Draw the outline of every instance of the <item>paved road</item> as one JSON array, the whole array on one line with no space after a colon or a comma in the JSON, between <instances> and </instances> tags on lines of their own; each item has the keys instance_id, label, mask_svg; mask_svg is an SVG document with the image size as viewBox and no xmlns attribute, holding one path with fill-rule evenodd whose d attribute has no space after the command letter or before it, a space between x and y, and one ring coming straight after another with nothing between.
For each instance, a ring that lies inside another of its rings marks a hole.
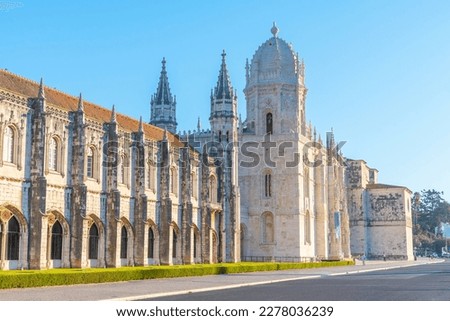
<instances>
[{"instance_id":1,"label":"paved road","mask_svg":"<svg viewBox=\"0 0 450 321\"><path fill-rule=\"evenodd\" d=\"M445 301L450 301L450 261L437 264L414 266L396 269L382 270L372 272L335 276L325 275L317 279L307 279L232 289L183 295L162 297L154 300L167 301L240 301L244 300L249 301L430 301L434 300Z\"/></svg>"},{"instance_id":2,"label":"paved road","mask_svg":"<svg viewBox=\"0 0 450 321\"><path fill-rule=\"evenodd\" d=\"M405 286L410 290L414 290L417 296L410 299L418 299L420 292L429 294L428 299L450 300L448 289L450 288L450 262L443 264L439 261L426 259L422 261L410 262L368 262L365 266L361 265L341 267L279 271L273 272L260 272L240 274L148 280L114 283L21 289L0 290L0 301L56 301L135 300L150 299L193 300L296 300L308 293L320 295L335 288L339 292L341 300L349 300L364 299L364 297L350 298L348 293L357 292L365 295L372 292L365 287L372 286L380 289L382 283L391 290L386 293L385 300L401 300L395 293L399 294L397 286ZM272 284L277 291L285 289L291 291L274 295L272 288L258 288L265 284ZM257 291L261 295L265 292L271 293L271 297L259 298L254 296ZM173 297L174 294L192 294L182 297ZM415 280L425 280L414 288ZM203 291L207 295L202 298L198 297ZM385 270L389 273L385 274L379 272ZM390 284L396 281L397 287ZM212 290L220 290L220 292L209 292ZM369 274L365 274L369 271L376 271ZM242 297L241 293L248 293Z\"/></svg>"}]
</instances>

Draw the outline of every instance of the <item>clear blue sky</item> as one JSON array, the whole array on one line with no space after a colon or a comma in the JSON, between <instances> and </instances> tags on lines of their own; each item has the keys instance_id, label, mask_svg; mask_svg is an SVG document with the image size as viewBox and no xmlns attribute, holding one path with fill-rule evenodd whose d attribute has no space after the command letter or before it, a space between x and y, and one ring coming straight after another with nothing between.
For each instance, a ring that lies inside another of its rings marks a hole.
<instances>
[{"instance_id":1,"label":"clear blue sky","mask_svg":"<svg viewBox=\"0 0 450 321\"><path fill-rule=\"evenodd\" d=\"M37 81L43 77L46 84L73 95L81 93L86 100L108 107L115 104L118 111L138 118L141 114L148 122L150 96L156 91L162 57L166 57L168 74L172 93L177 95L177 112L180 130L194 129L199 115L204 127L208 127L209 100L210 90L216 84L223 48L227 53L227 61L232 82L238 93L239 111L245 116L245 99L242 91L245 84L245 59L250 59L259 45L269 38L272 22L276 21L280 31L279 36L292 44L306 63L307 116L323 136L333 126L337 140L347 140L343 150L347 157L366 160L370 166L379 169L381 183L407 186L414 191L431 188L445 192L444 198L450 199L450 40L450 1L398 1L386 0L352 1L299 0L287 1L65 1L20 1L0 1L0 67ZM20 3L18 7L5 10L4 3Z\"/></svg>"}]
</instances>

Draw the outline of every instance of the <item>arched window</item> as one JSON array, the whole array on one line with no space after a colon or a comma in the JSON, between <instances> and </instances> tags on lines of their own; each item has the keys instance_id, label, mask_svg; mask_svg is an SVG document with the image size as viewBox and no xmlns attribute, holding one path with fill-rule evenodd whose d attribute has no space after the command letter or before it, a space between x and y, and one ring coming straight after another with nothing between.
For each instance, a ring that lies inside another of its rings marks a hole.
<instances>
[{"instance_id":1,"label":"arched window","mask_svg":"<svg viewBox=\"0 0 450 321\"><path fill-rule=\"evenodd\" d=\"M271 114L270 112L266 114L266 134L273 134L273 119L272 112Z\"/></svg>"},{"instance_id":2,"label":"arched window","mask_svg":"<svg viewBox=\"0 0 450 321\"><path fill-rule=\"evenodd\" d=\"M49 170L57 171L58 167L58 142L56 138L54 137L53 136L50 140L49 147L48 160L48 164Z\"/></svg>"},{"instance_id":3,"label":"arched window","mask_svg":"<svg viewBox=\"0 0 450 321\"><path fill-rule=\"evenodd\" d=\"M87 156L86 173L87 177L92 178L94 178L94 158L95 152L93 148L94 147L89 147L87 151Z\"/></svg>"},{"instance_id":4,"label":"arched window","mask_svg":"<svg viewBox=\"0 0 450 321\"><path fill-rule=\"evenodd\" d=\"M57 220L52 227L51 234L51 259L54 260L61 260L62 256L62 246L63 232L61 224Z\"/></svg>"},{"instance_id":5,"label":"arched window","mask_svg":"<svg viewBox=\"0 0 450 321\"><path fill-rule=\"evenodd\" d=\"M154 258L154 251L155 239L153 229L150 227L148 230L148 258Z\"/></svg>"},{"instance_id":6,"label":"arched window","mask_svg":"<svg viewBox=\"0 0 450 321\"><path fill-rule=\"evenodd\" d=\"M266 243L265 244L274 242L274 221L273 214L269 212L262 214L262 243Z\"/></svg>"},{"instance_id":7,"label":"arched window","mask_svg":"<svg viewBox=\"0 0 450 321\"><path fill-rule=\"evenodd\" d=\"M13 215L8 222L7 243L6 248L7 246L7 255L6 259L9 260L17 260L19 259L20 237L20 226L18 221Z\"/></svg>"},{"instance_id":8,"label":"arched window","mask_svg":"<svg viewBox=\"0 0 450 321\"><path fill-rule=\"evenodd\" d=\"M272 196L272 184L271 173L265 173L264 176L264 196L267 198Z\"/></svg>"},{"instance_id":9,"label":"arched window","mask_svg":"<svg viewBox=\"0 0 450 321\"><path fill-rule=\"evenodd\" d=\"M15 133L14 129L10 126L7 126L4 134L3 147L3 160L10 163L14 163L15 159L14 155L15 137Z\"/></svg>"},{"instance_id":10,"label":"arched window","mask_svg":"<svg viewBox=\"0 0 450 321\"><path fill-rule=\"evenodd\" d=\"M172 253L172 257L175 258L177 257L177 248L178 238L177 234L175 230L173 230L173 236Z\"/></svg>"},{"instance_id":11,"label":"arched window","mask_svg":"<svg viewBox=\"0 0 450 321\"><path fill-rule=\"evenodd\" d=\"M126 259L127 257L128 238L128 235L127 230L125 226L123 226L121 230L121 241L120 258L122 259Z\"/></svg>"},{"instance_id":12,"label":"arched window","mask_svg":"<svg viewBox=\"0 0 450 321\"><path fill-rule=\"evenodd\" d=\"M98 259L98 251L99 235L99 231L97 225L93 223L89 231L89 249L88 258L91 259Z\"/></svg>"},{"instance_id":13,"label":"arched window","mask_svg":"<svg viewBox=\"0 0 450 321\"><path fill-rule=\"evenodd\" d=\"M308 211L306 211L305 220L304 233L305 231L305 242L309 244L311 243L311 221L310 212Z\"/></svg>"}]
</instances>

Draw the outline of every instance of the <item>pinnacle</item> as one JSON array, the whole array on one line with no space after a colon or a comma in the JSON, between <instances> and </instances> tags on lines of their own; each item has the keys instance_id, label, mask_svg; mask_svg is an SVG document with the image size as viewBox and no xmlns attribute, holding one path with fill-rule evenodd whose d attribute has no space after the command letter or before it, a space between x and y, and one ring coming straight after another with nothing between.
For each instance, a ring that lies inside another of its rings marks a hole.
<instances>
[{"instance_id":1,"label":"pinnacle","mask_svg":"<svg viewBox=\"0 0 450 321\"><path fill-rule=\"evenodd\" d=\"M113 104L112 108L111 121L111 123L116 123L117 121L116 113L115 111L115 107Z\"/></svg>"},{"instance_id":2,"label":"pinnacle","mask_svg":"<svg viewBox=\"0 0 450 321\"><path fill-rule=\"evenodd\" d=\"M82 98L82 94L80 92L78 103L78 111L84 111L84 107Z\"/></svg>"},{"instance_id":3,"label":"pinnacle","mask_svg":"<svg viewBox=\"0 0 450 321\"><path fill-rule=\"evenodd\" d=\"M219 72L218 80L217 85L214 92L214 98L219 99L231 99L233 94L233 92L230 80L228 74L226 63L226 53L224 49L221 55L222 55L222 61L221 68Z\"/></svg>"},{"instance_id":4,"label":"pinnacle","mask_svg":"<svg viewBox=\"0 0 450 321\"><path fill-rule=\"evenodd\" d=\"M43 78L41 78L39 87L38 98L40 98L45 99L45 95L43 83Z\"/></svg>"}]
</instances>

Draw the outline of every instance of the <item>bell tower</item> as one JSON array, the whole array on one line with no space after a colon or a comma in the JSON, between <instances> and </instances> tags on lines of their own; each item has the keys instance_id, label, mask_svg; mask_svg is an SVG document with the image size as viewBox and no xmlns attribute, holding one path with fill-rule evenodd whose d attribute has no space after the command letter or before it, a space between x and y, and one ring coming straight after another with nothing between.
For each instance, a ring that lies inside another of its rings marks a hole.
<instances>
[{"instance_id":1,"label":"bell tower","mask_svg":"<svg viewBox=\"0 0 450 321\"><path fill-rule=\"evenodd\" d=\"M157 90L157 92L152 96L151 101L151 115L150 124L157 126L161 128L164 128L173 133L176 133L177 128L176 113L176 96L172 96L169 85L166 68L166 61L163 57L162 64L162 68Z\"/></svg>"},{"instance_id":2,"label":"bell tower","mask_svg":"<svg viewBox=\"0 0 450 321\"><path fill-rule=\"evenodd\" d=\"M220 142L230 142L237 141L237 98L230 81L226 64L226 54L224 50L222 53L222 61L217 84L213 91L211 93L211 111L209 120L210 120L211 129L213 133L213 138L218 140Z\"/></svg>"}]
</instances>

